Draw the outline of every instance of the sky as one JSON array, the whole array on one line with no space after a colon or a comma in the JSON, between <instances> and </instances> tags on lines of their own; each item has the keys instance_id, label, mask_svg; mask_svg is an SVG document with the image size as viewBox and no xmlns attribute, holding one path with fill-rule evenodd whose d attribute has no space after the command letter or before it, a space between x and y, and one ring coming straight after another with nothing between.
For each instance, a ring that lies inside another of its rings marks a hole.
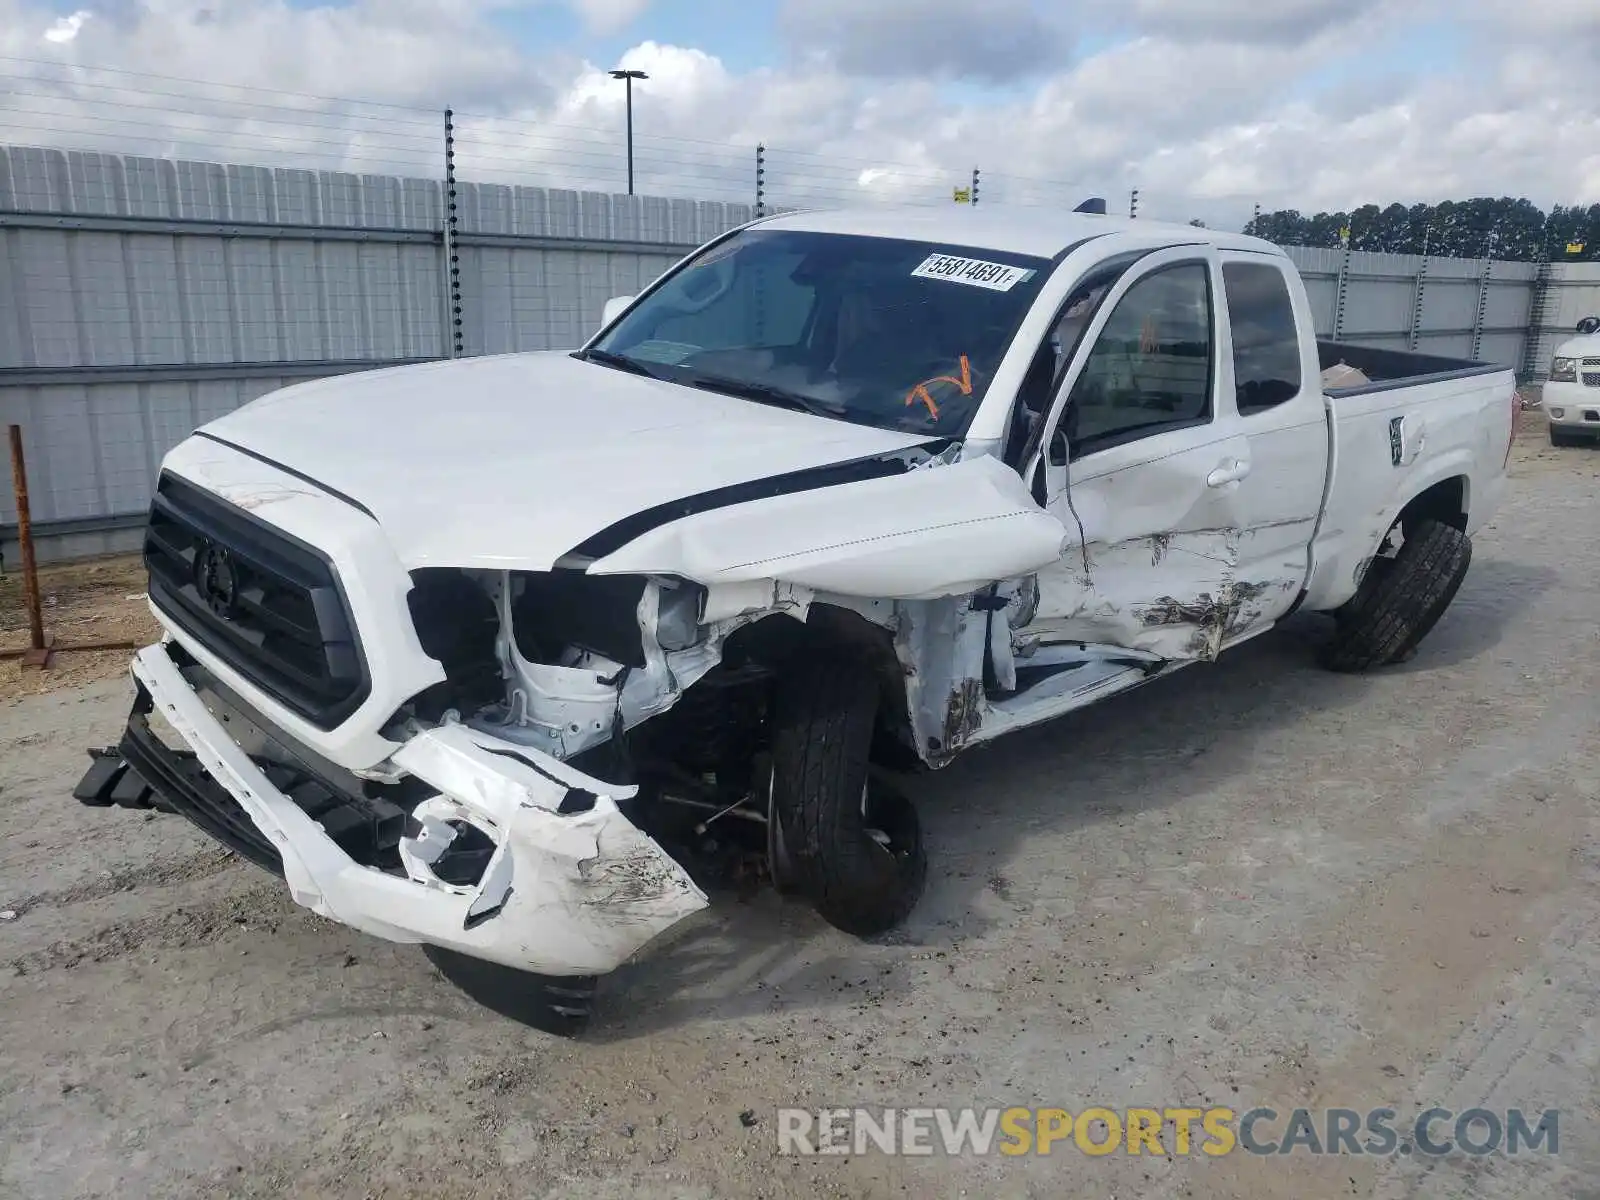
<instances>
[{"instance_id":1,"label":"sky","mask_svg":"<svg viewBox=\"0 0 1600 1200\"><path fill-rule=\"evenodd\" d=\"M627 182L623 86L605 73L615 66L646 71L634 92L636 190L645 193L753 200L757 144L765 146L765 201L804 207L885 200L946 204L978 169L980 203L1069 207L1094 194L1122 212L1137 187L1140 215L1238 225L1256 206L1312 211L1482 195L1526 196L1540 205L1600 202L1600 0L727 0L72 0L0 0L0 115L6 140L257 163L437 175L443 107L454 109L459 176L620 192Z\"/></svg>"}]
</instances>

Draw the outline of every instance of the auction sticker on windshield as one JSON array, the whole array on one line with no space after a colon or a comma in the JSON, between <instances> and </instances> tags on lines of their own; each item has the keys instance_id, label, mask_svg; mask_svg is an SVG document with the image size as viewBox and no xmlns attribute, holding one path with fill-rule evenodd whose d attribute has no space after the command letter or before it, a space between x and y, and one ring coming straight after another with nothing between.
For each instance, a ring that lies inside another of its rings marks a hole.
<instances>
[{"instance_id":1,"label":"auction sticker on windshield","mask_svg":"<svg viewBox=\"0 0 1600 1200\"><path fill-rule=\"evenodd\" d=\"M1031 278L1034 270L980 260L934 253L910 273L915 277L947 280L997 291L1008 291L1014 286Z\"/></svg>"}]
</instances>

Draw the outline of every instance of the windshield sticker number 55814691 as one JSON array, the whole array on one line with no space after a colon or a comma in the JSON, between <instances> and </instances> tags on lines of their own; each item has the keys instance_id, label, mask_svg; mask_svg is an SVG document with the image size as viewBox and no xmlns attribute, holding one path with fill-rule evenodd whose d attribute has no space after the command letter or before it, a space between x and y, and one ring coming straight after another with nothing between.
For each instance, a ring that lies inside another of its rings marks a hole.
<instances>
[{"instance_id":1,"label":"windshield sticker number 55814691","mask_svg":"<svg viewBox=\"0 0 1600 1200\"><path fill-rule=\"evenodd\" d=\"M1004 264L938 253L933 253L911 272L913 277L944 280L997 291L1008 291L1017 284L1032 277L1034 270Z\"/></svg>"}]
</instances>

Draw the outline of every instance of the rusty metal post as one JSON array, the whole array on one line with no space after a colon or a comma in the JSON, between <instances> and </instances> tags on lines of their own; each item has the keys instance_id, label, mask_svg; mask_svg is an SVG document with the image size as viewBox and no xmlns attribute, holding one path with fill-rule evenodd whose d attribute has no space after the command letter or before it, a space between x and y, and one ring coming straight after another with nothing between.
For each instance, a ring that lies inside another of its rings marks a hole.
<instances>
[{"instance_id":1,"label":"rusty metal post","mask_svg":"<svg viewBox=\"0 0 1600 1200\"><path fill-rule=\"evenodd\" d=\"M11 461L21 554L24 593L29 617L31 648L42 665L49 655L44 631L37 568L32 541L28 491L21 426L12 423L9 427Z\"/></svg>"}]
</instances>

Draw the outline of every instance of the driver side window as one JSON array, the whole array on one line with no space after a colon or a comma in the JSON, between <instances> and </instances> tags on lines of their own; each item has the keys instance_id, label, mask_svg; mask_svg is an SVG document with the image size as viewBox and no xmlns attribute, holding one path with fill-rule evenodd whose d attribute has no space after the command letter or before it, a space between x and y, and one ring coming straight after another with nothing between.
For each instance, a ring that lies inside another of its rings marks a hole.
<instances>
[{"instance_id":1,"label":"driver side window","mask_svg":"<svg viewBox=\"0 0 1600 1200\"><path fill-rule=\"evenodd\" d=\"M1066 406L1067 435L1075 457L1173 428L1206 422L1212 418L1211 389L1214 354L1211 287L1206 263L1196 262L1163 267L1138 281L1122 296L1087 356Z\"/></svg>"}]
</instances>

